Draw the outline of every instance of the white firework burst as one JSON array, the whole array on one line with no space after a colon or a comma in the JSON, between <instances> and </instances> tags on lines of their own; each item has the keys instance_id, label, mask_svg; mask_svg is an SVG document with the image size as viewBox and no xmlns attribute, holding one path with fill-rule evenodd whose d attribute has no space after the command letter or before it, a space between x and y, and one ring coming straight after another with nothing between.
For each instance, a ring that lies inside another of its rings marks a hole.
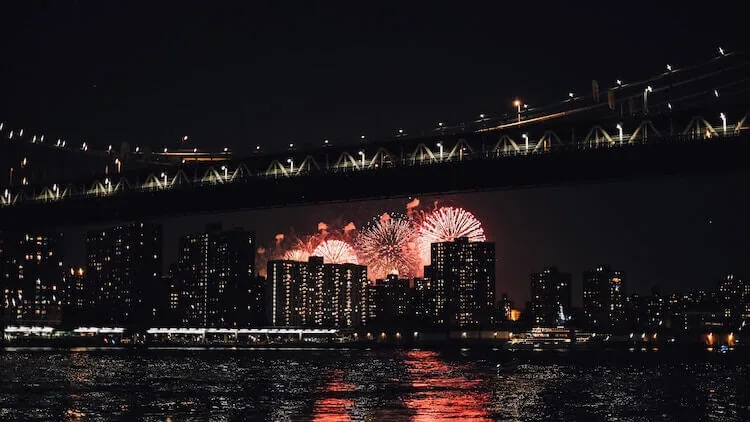
<instances>
[{"instance_id":1,"label":"white firework burst","mask_svg":"<svg viewBox=\"0 0 750 422\"><path fill-rule=\"evenodd\" d=\"M478 242L485 241L486 237L480 221L470 212L462 208L452 207L441 207L425 216L418 230L418 242L421 258L424 263L429 265L430 261L430 249L432 243L447 242L453 241L458 238L465 237L471 242Z\"/></svg>"},{"instance_id":2,"label":"white firework burst","mask_svg":"<svg viewBox=\"0 0 750 422\"><path fill-rule=\"evenodd\" d=\"M287 260L303 262L307 262L309 257L310 256L308 252L302 249L292 249L287 251L284 255L284 260Z\"/></svg>"},{"instance_id":3,"label":"white firework burst","mask_svg":"<svg viewBox=\"0 0 750 422\"><path fill-rule=\"evenodd\" d=\"M352 246L345 242L340 240L326 240L318 245L312 253L311 256L323 257L324 263L337 264L343 264L347 263L358 264L356 253Z\"/></svg>"},{"instance_id":4,"label":"white firework burst","mask_svg":"<svg viewBox=\"0 0 750 422\"><path fill-rule=\"evenodd\" d=\"M384 278L388 275L396 273L404 277L411 277L415 275L418 269L419 261L418 251L416 246L417 230L406 218L385 216L377 219L360 232L357 242L358 249L363 262L368 266L368 272L374 278Z\"/></svg>"}]
</instances>

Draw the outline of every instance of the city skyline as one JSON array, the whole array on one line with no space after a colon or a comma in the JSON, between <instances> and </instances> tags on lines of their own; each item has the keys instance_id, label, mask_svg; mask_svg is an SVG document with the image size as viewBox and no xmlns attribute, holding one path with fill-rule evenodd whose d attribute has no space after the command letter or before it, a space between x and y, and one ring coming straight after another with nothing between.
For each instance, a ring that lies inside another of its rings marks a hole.
<instances>
[{"instance_id":1,"label":"city skyline","mask_svg":"<svg viewBox=\"0 0 750 422\"><path fill-rule=\"evenodd\" d=\"M574 298L580 297L581 287L580 273L592 267L606 265L622 269L629 274L628 293L647 293L655 284L666 292L705 287L729 272L746 273L742 251L750 250L750 240L745 236L747 225L743 218L750 210L750 201L731 188L743 175L713 175L665 178L651 180L500 192L447 195L437 198L420 198L423 204L436 200L442 205L465 207L482 222L489 241L497 243L497 294L508 292L516 301L528 299L528 274L548 266L557 266L560 270L573 273ZM175 262L177 240L181 235L201 232L207 223L220 222L225 228L240 227L255 233L259 246L271 247L277 233L302 235L316 233L320 221L343 227L351 221L362 226L373 217L386 212L405 212L408 198L383 201L365 201L352 203L181 217L155 220L164 224L164 274L168 262ZM68 256L73 260L82 255L82 246L74 240L88 227L64 228Z\"/></svg>"}]
</instances>

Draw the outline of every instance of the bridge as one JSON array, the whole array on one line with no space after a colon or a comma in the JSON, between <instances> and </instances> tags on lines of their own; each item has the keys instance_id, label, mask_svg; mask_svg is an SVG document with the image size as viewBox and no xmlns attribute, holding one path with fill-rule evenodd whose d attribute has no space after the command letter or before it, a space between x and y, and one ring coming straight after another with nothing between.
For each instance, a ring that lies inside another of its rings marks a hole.
<instances>
[{"instance_id":1,"label":"bridge","mask_svg":"<svg viewBox=\"0 0 750 422\"><path fill-rule=\"evenodd\" d=\"M607 100L602 102L595 86L591 96L570 95L569 99L546 107L527 109L517 103L515 113L490 118L483 115L467 124L451 126L440 124L428 135L416 137L397 132L393 138L378 141L362 140L356 144L335 146L325 141L318 147L301 150L290 144L288 149L275 153L250 153L241 158L228 158L217 161L168 163L158 168L123 170L116 165L92 178L6 187L0 189L0 221L32 227L154 218L174 215L332 202L587 182L682 173L744 170L750 151L750 78L745 77L748 62L720 57L698 66L670 70L645 81L627 84L618 81L607 93Z\"/></svg>"}]
</instances>

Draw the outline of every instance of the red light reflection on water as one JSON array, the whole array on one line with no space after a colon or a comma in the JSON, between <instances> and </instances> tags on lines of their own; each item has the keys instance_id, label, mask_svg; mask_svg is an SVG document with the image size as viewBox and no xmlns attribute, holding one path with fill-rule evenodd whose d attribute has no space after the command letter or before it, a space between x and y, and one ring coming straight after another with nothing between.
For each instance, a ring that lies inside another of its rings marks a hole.
<instances>
[{"instance_id":1,"label":"red light reflection on water","mask_svg":"<svg viewBox=\"0 0 750 422\"><path fill-rule=\"evenodd\" d=\"M327 396L316 401L313 410L313 421L329 422L352 421L349 411L354 404L352 400L334 396L338 393L354 391L355 387L353 385L347 384L343 381L343 371L339 370L333 370L328 381L319 391L326 393L335 393Z\"/></svg>"},{"instance_id":2,"label":"red light reflection on water","mask_svg":"<svg viewBox=\"0 0 750 422\"><path fill-rule=\"evenodd\" d=\"M489 401L489 395L477 392L476 388L482 380L469 379L463 376L451 373L453 368L440 360L437 353L428 351L410 351L406 353L405 363L412 380L412 386L416 391L408 396L405 401L406 406L415 413L411 420L420 421L460 420L465 421L490 421L486 411Z\"/></svg>"}]
</instances>

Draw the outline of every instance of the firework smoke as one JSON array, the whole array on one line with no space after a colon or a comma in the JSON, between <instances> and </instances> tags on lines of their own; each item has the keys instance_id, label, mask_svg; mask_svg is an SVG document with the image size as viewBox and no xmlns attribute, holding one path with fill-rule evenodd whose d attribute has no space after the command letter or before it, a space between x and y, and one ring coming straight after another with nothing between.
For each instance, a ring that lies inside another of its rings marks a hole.
<instances>
[{"instance_id":1,"label":"firework smoke","mask_svg":"<svg viewBox=\"0 0 750 422\"><path fill-rule=\"evenodd\" d=\"M470 242L474 242L485 241L486 239L481 223L476 219L472 213L462 208L452 207L441 207L426 215L419 227L418 232L418 245L421 258L425 265L429 265L430 261L430 245L433 243L453 241L458 238L463 237L467 237Z\"/></svg>"},{"instance_id":2,"label":"firework smoke","mask_svg":"<svg viewBox=\"0 0 750 422\"><path fill-rule=\"evenodd\" d=\"M392 216L384 214L373 220L359 235L356 245L363 263L368 266L368 273L375 279L380 279L394 273L407 278L412 277L418 273L420 264L418 250L416 245L417 233L416 227L412 225L408 219L402 216Z\"/></svg>"},{"instance_id":3,"label":"firework smoke","mask_svg":"<svg viewBox=\"0 0 750 422\"><path fill-rule=\"evenodd\" d=\"M325 263L340 264L351 263L357 265L358 261L356 253L353 247L346 242L339 240L332 239L324 241L317 246L311 255L316 256L323 257Z\"/></svg>"}]
</instances>

